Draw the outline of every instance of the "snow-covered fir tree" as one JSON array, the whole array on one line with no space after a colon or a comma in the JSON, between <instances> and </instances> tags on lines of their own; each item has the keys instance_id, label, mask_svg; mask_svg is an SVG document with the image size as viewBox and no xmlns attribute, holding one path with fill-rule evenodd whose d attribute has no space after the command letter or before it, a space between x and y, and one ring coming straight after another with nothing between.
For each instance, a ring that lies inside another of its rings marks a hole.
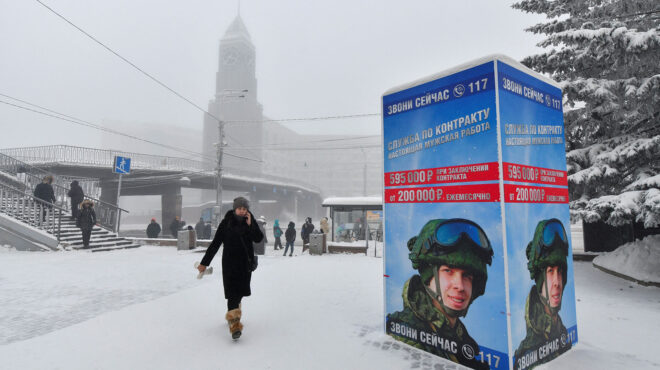
<instances>
[{"instance_id":1,"label":"snow-covered fir tree","mask_svg":"<svg viewBox=\"0 0 660 370\"><path fill-rule=\"evenodd\" d=\"M642 0L524 0L512 5L515 9L545 15L549 21L530 27L527 31L544 35L545 39L537 45L544 48L543 53L525 58L522 63L533 69L547 74L561 84L564 96L567 154L572 215L589 222L604 221L614 226L632 222L643 222L646 227L658 227L660 220L660 1Z\"/></svg>"}]
</instances>

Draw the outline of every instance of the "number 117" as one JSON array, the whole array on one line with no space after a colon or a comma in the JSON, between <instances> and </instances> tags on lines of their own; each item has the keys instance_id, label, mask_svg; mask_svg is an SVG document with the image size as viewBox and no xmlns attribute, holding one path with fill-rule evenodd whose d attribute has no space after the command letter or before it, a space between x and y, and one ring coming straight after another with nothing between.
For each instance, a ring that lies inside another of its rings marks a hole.
<instances>
[{"instance_id":1,"label":"number 117","mask_svg":"<svg viewBox=\"0 0 660 370\"><path fill-rule=\"evenodd\" d=\"M475 82L471 82L468 86L470 90L471 93L487 89L486 88L488 78L484 78L480 80Z\"/></svg>"}]
</instances>

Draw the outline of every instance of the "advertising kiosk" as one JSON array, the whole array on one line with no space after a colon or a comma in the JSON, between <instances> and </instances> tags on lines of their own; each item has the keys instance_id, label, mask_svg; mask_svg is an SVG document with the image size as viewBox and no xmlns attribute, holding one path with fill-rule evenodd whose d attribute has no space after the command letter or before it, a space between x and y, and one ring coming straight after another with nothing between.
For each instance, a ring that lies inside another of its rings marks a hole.
<instances>
[{"instance_id":1,"label":"advertising kiosk","mask_svg":"<svg viewBox=\"0 0 660 370\"><path fill-rule=\"evenodd\" d=\"M384 323L387 334L409 345L475 369L527 369L552 360L578 343L571 245L562 102L562 94L558 84L505 56L492 55L388 91L382 97L384 165Z\"/></svg>"}]
</instances>

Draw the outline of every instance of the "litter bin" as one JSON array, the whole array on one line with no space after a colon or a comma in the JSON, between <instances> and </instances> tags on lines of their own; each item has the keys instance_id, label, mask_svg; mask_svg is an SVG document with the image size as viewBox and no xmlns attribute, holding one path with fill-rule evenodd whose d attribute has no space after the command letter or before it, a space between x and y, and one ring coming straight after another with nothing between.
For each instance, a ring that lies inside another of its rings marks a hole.
<instances>
[{"instance_id":1,"label":"litter bin","mask_svg":"<svg viewBox=\"0 0 660 370\"><path fill-rule=\"evenodd\" d=\"M196 244L196 234L194 230L182 230L178 232L177 243L177 250L187 250L195 248Z\"/></svg>"},{"instance_id":2,"label":"litter bin","mask_svg":"<svg viewBox=\"0 0 660 370\"><path fill-rule=\"evenodd\" d=\"M313 255L320 255L326 252L326 234L322 233L314 233L310 234L309 253Z\"/></svg>"}]
</instances>

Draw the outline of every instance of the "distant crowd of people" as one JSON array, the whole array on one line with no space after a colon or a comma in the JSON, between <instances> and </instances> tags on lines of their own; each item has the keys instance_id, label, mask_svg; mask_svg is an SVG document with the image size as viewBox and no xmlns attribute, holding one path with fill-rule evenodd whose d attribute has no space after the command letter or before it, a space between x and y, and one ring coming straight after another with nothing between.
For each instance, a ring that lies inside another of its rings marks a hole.
<instances>
[{"instance_id":1,"label":"distant crowd of people","mask_svg":"<svg viewBox=\"0 0 660 370\"><path fill-rule=\"evenodd\" d=\"M212 231L212 226L210 221L208 222L204 221L204 219L200 217L199 221L194 225L194 230L197 237L201 239L211 239ZM186 221L181 220L179 216L176 216L169 225L169 231L174 238L177 238L179 232L185 229L193 229L191 225L186 226ZM152 218L146 229L146 234L148 238L158 238L162 230L160 225L155 218Z\"/></svg>"},{"instance_id":2,"label":"distant crowd of people","mask_svg":"<svg viewBox=\"0 0 660 370\"><path fill-rule=\"evenodd\" d=\"M288 255L292 257L297 234L294 221L290 221L284 231L280 226L279 219L275 219L272 230L274 239L273 247L275 251L284 249L283 256ZM212 240L212 225L210 221L206 221L201 217L194 227L185 224L187 223L176 216L169 225L169 231L174 238L178 237L179 232L186 229L190 230L194 230L196 239ZM323 217L320 222L320 226L317 230L312 221L311 217L307 217L300 231L300 237L303 243L303 253L309 248L310 234L316 233L330 234L330 226L327 217ZM266 230L267 220L262 214L259 218L255 219L255 223L264 236L261 241L253 243L254 254L265 254L265 248L268 242ZM153 217L145 230L148 238L158 238L162 230L160 224ZM282 235L285 239L285 243L282 242Z\"/></svg>"},{"instance_id":3,"label":"distant crowd of people","mask_svg":"<svg viewBox=\"0 0 660 370\"><path fill-rule=\"evenodd\" d=\"M78 181L73 180L67 194L70 199L71 218L81 230L83 248L89 248L92 230L94 226L98 224L93 201L85 198L84 192ZM293 221L289 222L285 231L281 229L278 218L273 223L274 250L284 250L283 255L292 256L297 232ZM201 217L194 227L190 225L186 226L186 222L176 216L169 225L169 231L174 238L178 238L178 232L185 229L194 230L196 239L212 240L213 228L211 222ZM49 175L44 177L42 182L35 187L33 196L43 203L41 210L41 218L42 222L46 220L47 215L51 210L56 201L55 193L52 185L54 177ZM311 217L307 217L301 228L300 234L303 244L303 254L309 247L310 235L315 232L328 234L330 230L327 217L321 218L319 230L315 229ZM267 224L266 219L263 215L256 219L255 223L264 237L258 242L254 243L253 247L256 254L265 254L265 247L268 242L265 229ZM163 230L156 218L152 218L146 229L147 238L158 238ZM285 239L285 243L282 242L282 235Z\"/></svg>"}]
</instances>

